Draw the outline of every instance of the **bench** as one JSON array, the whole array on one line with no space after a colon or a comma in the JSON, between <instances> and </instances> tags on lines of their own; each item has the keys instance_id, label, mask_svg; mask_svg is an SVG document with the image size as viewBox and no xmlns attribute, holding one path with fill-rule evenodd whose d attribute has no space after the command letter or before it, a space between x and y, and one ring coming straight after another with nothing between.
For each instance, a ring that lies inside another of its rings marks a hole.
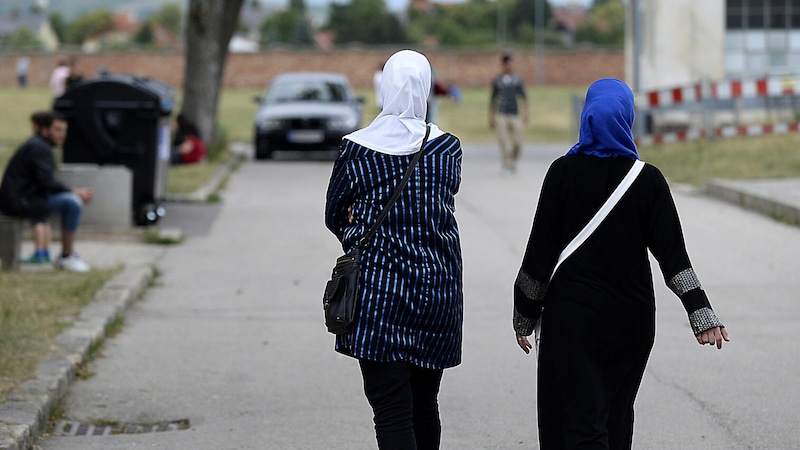
<instances>
[{"instance_id":1,"label":"bench","mask_svg":"<svg viewBox=\"0 0 800 450\"><path fill-rule=\"evenodd\" d=\"M23 219L7 216L0 213L0 260L2 260L2 264L0 268L5 271L20 269L22 232L23 226L27 222Z\"/></svg>"}]
</instances>

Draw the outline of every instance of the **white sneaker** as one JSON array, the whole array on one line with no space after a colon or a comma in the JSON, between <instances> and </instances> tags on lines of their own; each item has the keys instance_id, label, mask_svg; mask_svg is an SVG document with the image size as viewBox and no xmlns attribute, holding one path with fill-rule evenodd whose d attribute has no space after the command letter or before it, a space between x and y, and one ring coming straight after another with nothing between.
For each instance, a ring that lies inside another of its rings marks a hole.
<instances>
[{"instance_id":1,"label":"white sneaker","mask_svg":"<svg viewBox=\"0 0 800 450\"><path fill-rule=\"evenodd\" d=\"M60 256L55 260L55 267L58 269L63 269L75 272L88 272L91 268L88 264L84 262L76 252L72 252L68 257Z\"/></svg>"}]
</instances>

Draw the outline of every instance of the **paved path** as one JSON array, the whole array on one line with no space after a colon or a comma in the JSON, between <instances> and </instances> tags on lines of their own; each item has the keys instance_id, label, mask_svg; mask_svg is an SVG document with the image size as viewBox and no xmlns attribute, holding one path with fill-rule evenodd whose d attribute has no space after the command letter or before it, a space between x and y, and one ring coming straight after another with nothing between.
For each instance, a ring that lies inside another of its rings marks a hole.
<instances>
[{"instance_id":1,"label":"paved path","mask_svg":"<svg viewBox=\"0 0 800 450\"><path fill-rule=\"evenodd\" d=\"M284 161L248 162L230 179L219 214L209 229L168 250L159 263L159 281L127 314L125 331L107 343L105 355L93 364L94 378L75 382L63 402L70 420L146 423L189 418L190 430L107 437L45 437L36 442L44 449L375 449L369 408L362 394L356 362L332 352L333 337L323 330L320 296L332 263L341 251L334 237L323 226L324 195L331 162ZM800 360L797 341L790 334L800 317L797 305L800 229L687 190L676 189L675 195L694 265L719 315L729 328L733 340L720 352L696 345L679 302L666 288L654 265L659 310L657 340L637 403L635 449L698 448L711 449L800 448L796 419L800 412L800 390L796 386ZM536 448L535 361L515 347L511 326L511 289L527 238L542 178L550 161L566 149L565 145L528 148L516 177L501 177L497 155L491 146L467 145L457 215L462 232L465 272L464 363L445 373L440 399L443 425L443 449L491 449Z\"/></svg>"}]
</instances>

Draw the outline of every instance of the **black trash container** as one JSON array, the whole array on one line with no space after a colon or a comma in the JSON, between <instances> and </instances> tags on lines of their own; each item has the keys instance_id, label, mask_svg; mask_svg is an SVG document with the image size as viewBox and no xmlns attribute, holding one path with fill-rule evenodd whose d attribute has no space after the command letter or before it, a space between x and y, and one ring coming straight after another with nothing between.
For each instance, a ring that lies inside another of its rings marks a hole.
<instances>
[{"instance_id":1,"label":"black trash container","mask_svg":"<svg viewBox=\"0 0 800 450\"><path fill-rule=\"evenodd\" d=\"M131 169L133 181L132 194L132 211L134 222L138 225L154 224L164 214L163 201L166 191L170 159L171 144L170 115L173 108L175 96L174 89L154 79L123 74L108 74L85 80L54 101L54 110L66 117L69 127L66 140L63 145L63 159L65 163L88 163L122 165Z\"/></svg>"}]
</instances>

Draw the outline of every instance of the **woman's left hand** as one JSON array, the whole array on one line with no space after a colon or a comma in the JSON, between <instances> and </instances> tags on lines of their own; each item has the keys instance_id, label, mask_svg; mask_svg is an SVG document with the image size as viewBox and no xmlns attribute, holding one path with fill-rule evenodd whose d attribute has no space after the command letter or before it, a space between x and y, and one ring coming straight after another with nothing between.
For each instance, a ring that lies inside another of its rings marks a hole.
<instances>
[{"instance_id":1,"label":"woman's left hand","mask_svg":"<svg viewBox=\"0 0 800 450\"><path fill-rule=\"evenodd\" d=\"M354 215L353 217L352 211L353 205L349 205L347 209L347 216L348 224L352 224L354 220Z\"/></svg>"},{"instance_id":2,"label":"woman's left hand","mask_svg":"<svg viewBox=\"0 0 800 450\"><path fill-rule=\"evenodd\" d=\"M529 341L527 337L527 336L522 335L518 335L516 336L517 340L517 343L523 351L527 354L529 354L531 349L532 349L532 345Z\"/></svg>"},{"instance_id":3,"label":"woman's left hand","mask_svg":"<svg viewBox=\"0 0 800 450\"><path fill-rule=\"evenodd\" d=\"M696 336L697 342L701 345L707 344L711 346L715 346L719 349L721 349L723 345L723 341L727 342L730 341L727 331L724 327L716 327L705 331L701 333Z\"/></svg>"}]
</instances>

